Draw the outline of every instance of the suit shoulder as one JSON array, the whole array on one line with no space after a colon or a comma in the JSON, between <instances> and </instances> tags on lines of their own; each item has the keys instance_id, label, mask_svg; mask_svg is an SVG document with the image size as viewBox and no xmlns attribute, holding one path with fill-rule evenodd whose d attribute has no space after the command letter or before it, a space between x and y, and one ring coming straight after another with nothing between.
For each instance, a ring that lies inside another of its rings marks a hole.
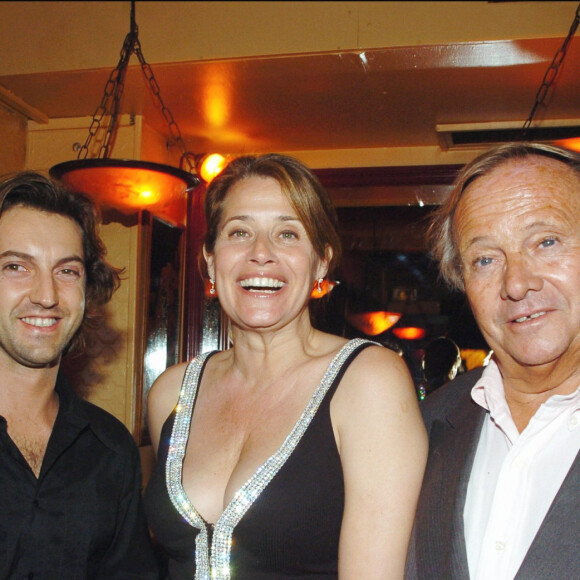
<instances>
[{"instance_id":1,"label":"suit shoulder","mask_svg":"<svg viewBox=\"0 0 580 580\"><path fill-rule=\"evenodd\" d=\"M470 371L461 374L453 380L446 384L427 396L420 404L420 408L426 425L429 427L432 422L447 415L456 408L463 405L467 402L471 401L471 390L473 386L481 376L484 367L479 367Z\"/></svg>"}]
</instances>

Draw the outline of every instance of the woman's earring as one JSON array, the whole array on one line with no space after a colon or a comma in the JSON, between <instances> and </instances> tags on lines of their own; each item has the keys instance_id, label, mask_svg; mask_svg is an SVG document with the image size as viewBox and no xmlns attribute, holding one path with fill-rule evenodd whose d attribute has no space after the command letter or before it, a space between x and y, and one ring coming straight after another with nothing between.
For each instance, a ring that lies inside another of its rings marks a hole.
<instances>
[{"instance_id":1,"label":"woman's earring","mask_svg":"<svg viewBox=\"0 0 580 580\"><path fill-rule=\"evenodd\" d=\"M215 295L216 294L215 281L213 278L210 278L210 280L211 286L209 291L211 295Z\"/></svg>"},{"instance_id":2,"label":"woman's earring","mask_svg":"<svg viewBox=\"0 0 580 580\"><path fill-rule=\"evenodd\" d=\"M317 291L319 294L322 293L322 288L321 286L324 280L323 278L319 278L317 281Z\"/></svg>"}]
</instances>

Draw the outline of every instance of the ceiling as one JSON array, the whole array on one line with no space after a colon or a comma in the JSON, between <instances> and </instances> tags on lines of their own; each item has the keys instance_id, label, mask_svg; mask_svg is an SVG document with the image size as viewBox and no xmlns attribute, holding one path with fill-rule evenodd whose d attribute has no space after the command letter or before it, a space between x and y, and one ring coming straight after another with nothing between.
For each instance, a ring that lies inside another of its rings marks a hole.
<instances>
[{"instance_id":1,"label":"ceiling","mask_svg":"<svg viewBox=\"0 0 580 580\"><path fill-rule=\"evenodd\" d=\"M513 121L515 126L527 119L546 70L564 39L529 40L378 49L361 52L216 61L157 64L152 69L164 98L189 146L196 152L217 151L231 153L262 151L277 151L438 146L436 126L440 124L503 121ZM100 102L110 69L0 76L0 84L51 118L93 115ZM546 115L551 119L574 119L580 116L580 42L573 42L547 109L538 111L538 119ZM162 133L167 133L167 123L160 112L134 56L125 86L121 112L142 115Z\"/></svg>"},{"instance_id":2,"label":"ceiling","mask_svg":"<svg viewBox=\"0 0 580 580\"><path fill-rule=\"evenodd\" d=\"M441 124L506 123L517 128L528 118L544 75L573 23L575 2L518 2L523 22L529 5L554 5L565 25L558 37L542 38L497 39L294 54L270 54L230 58L150 63L161 95L177 123L189 150L197 154L213 151L230 154L273 151L295 152L313 167L331 167L462 163L475 153L445 151L436 129ZM0 86L48 118L92 116L99 104L112 67L45 71L35 64L36 72L0 74ZM572 40L554 87L536 114L536 121L580 119L580 40ZM140 115L161 133L168 134L167 122L159 111L135 55L131 57L121 112ZM494 4L481 2L405 3L373 3L378 4L482 5L491 10ZM59 26L51 21L52 11L40 15L43 27L51 31ZM145 59L149 50L142 28L140 38ZM11 10L23 10L19 5L39 3L7 2ZM94 4L86 2L47 3L63 5ZM120 47L119 37L107 44ZM327 3L271 3L275 4L323 4ZM343 152L342 157L333 156L333 152Z\"/></svg>"}]
</instances>

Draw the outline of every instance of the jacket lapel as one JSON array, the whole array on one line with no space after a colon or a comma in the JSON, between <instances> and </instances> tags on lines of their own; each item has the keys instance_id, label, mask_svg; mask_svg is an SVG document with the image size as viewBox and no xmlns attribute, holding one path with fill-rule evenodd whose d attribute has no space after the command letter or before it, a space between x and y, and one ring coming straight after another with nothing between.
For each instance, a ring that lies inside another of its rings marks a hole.
<instances>
[{"instance_id":1,"label":"jacket lapel","mask_svg":"<svg viewBox=\"0 0 580 580\"><path fill-rule=\"evenodd\" d=\"M406 578L416 580L469 580L463 518L467 488L483 422L487 413L471 400L471 388L479 377L467 373L452 383L439 398L436 392L424 411L424 417L429 433L429 456L423 486L419 500L409 556ZM575 578L580 567L580 552L578 548L580 535L580 457L579 453L554 500L514 580L545 580L549 578Z\"/></svg>"},{"instance_id":2,"label":"jacket lapel","mask_svg":"<svg viewBox=\"0 0 580 580\"><path fill-rule=\"evenodd\" d=\"M469 387L465 385L456 392L457 400L451 411L446 415L438 413L441 418L433 420L430 430L430 448L424 483L419 501L414 541L415 545L417 573L418 578L425 579L444 578L448 580L468 580L469 576L464 534L463 513L469 479L482 425L486 412L471 400Z\"/></svg>"},{"instance_id":3,"label":"jacket lapel","mask_svg":"<svg viewBox=\"0 0 580 580\"><path fill-rule=\"evenodd\" d=\"M580 568L580 552L578 548L580 536L580 452L568 473L533 541L521 566L516 576L516 580L525 580L553 578L569 578L576 577Z\"/></svg>"}]
</instances>

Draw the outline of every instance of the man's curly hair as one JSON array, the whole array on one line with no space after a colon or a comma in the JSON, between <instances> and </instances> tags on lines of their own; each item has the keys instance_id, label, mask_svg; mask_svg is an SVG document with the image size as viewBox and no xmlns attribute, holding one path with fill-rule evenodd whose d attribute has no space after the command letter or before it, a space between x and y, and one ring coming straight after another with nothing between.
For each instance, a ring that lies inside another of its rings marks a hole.
<instances>
[{"instance_id":1,"label":"man's curly hair","mask_svg":"<svg viewBox=\"0 0 580 580\"><path fill-rule=\"evenodd\" d=\"M100 215L92 201L84 195L70 190L59 182L32 171L24 171L9 176L0 183L0 217L4 211L16 206L21 206L70 218L78 224L82 232L82 239L86 277L86 298L83 322L67 349L68 354L80 354L84 348L86 329L97 327L101 314L101 309L110 299L119 286L123 270L110 265L105 258L107 250L99 235Z\"/></svg>"}]
</instances>

